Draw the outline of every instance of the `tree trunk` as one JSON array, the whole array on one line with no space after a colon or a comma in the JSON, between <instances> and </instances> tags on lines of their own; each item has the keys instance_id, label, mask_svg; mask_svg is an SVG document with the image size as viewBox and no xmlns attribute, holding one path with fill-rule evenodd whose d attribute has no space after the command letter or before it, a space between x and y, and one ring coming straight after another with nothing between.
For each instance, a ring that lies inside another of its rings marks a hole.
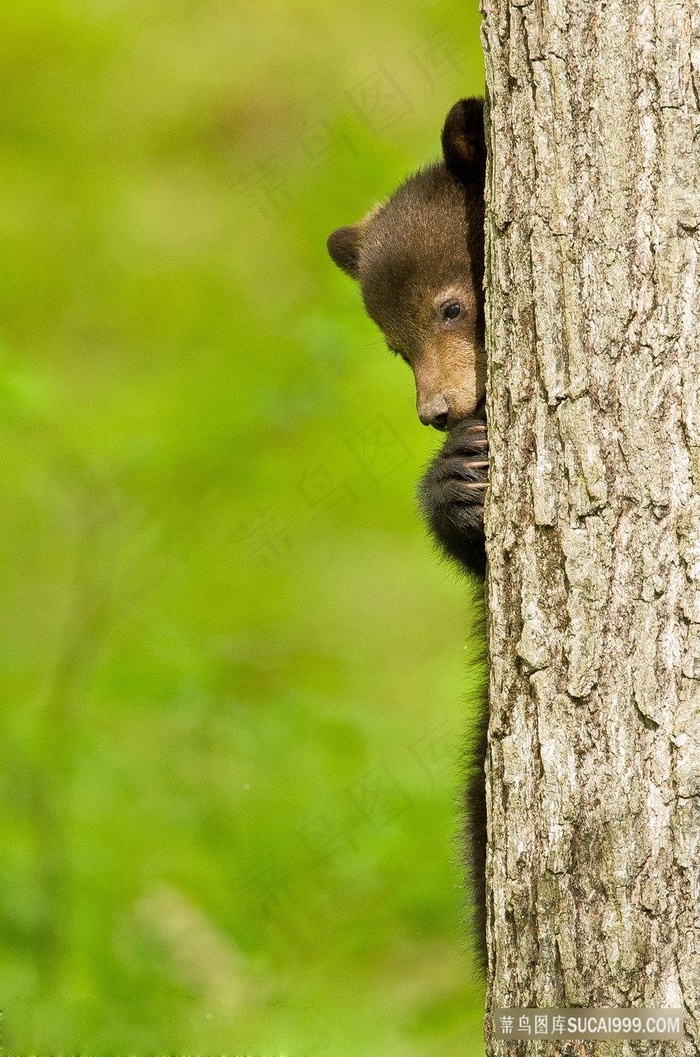
<instances>
[{"instance_id":1,"label":"tree trunk","mask_svg":"<svg viewBox=\"0 0 700 1057\"><path fill-rule=\"evenodd\" d=\"M487 766L489 1007L685 1007L685 1038L678 1042L629 1043L609 1050L594 1042L543 1042L537 1053L700 1054L700 168L700 6L692 0L482 0L489 114L486 273L489 370L488 424L492 459L487 524L491 724ZM526 1043L496 1042L487 1016L488 1053L532 1052Z\"/></svg>"}]
</instances>

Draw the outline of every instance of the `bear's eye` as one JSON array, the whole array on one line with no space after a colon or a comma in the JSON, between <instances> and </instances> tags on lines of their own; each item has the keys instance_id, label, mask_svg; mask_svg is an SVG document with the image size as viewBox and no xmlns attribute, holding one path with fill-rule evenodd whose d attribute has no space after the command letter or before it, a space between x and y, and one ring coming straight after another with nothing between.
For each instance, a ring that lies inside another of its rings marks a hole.
<instances>
[{"instance_id":1,"label":"bear's eye","mask_svg":"<svg viewBox=\"0 0 700 1057\"><path fill-rule=\"evenodd\" d=\"M461 313L461 307L459 303L453 302L446 305L442 308L442 315L444 320L452 320L457 318Z\"/></svg>"}]
</instances>

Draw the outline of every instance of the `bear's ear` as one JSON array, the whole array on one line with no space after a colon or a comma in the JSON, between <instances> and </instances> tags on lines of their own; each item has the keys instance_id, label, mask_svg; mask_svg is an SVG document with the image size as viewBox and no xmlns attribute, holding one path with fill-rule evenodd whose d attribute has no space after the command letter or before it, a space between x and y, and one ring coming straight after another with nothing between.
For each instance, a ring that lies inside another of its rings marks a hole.
<instances>
[{"instance_id":1,"label":"bear's ear","mask_svg":"<svg viewBox=\"0 0 700 1057\"><path fill-rule=\"evenodd\" d=\"M330 235L327 241L328 252L336 265L354 279L359 279L359 254L364 234L365 223L361 222L355 225L338 228Z\"/></svg>"},{"instance_id":2,"label":"bear's ear","mask_svg":"<svg viewBox=\"0 0 700 1057\"><path fill-rule=\"evenodd\" d=\"M486 155L483 108L483 100L478 98L460 99L451 109L446 118L442 133L442 145L444 161L448 170L458 181L466 186L483 186L485 179Z\"/></svg>"}]
</instances>

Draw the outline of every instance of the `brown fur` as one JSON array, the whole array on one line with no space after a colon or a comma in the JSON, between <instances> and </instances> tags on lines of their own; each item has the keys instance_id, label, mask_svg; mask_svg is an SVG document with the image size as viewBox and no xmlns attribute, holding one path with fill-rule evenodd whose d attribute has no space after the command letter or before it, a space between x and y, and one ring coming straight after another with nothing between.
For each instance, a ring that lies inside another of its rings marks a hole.
<instances>
[{"instance_id":1,"label":"brown fur","mask_svg":"<svg viewBox=\"0 0 700 1057\"><path fill-rule=\"evenodd\" d=\"M483 179L485 159L482 105L480 100L462 100L449 113L442 133L443 159L411 176L383 205L377 206L357 224L336 230L328 240L329 252L338 266L359 281L366 310L383 332L390 348L410 364L415 378L417 411L422 422L446 430L481 407L485 392L485 365L483 299ZM443 308L458 303L461 312L457 318L444 318Z\"/></svg>"}]
</instances>

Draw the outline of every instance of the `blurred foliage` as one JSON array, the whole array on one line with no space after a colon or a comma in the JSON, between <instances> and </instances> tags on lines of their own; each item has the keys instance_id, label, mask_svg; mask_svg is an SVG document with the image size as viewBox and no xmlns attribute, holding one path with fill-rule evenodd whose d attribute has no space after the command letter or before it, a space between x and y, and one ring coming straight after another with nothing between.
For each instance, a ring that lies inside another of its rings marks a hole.
<instances>
[{"instance_id":1,"label":"blurred foliage","mask_svg":"<svg viewBox=\"0 0 700 1057\"><path fill-rule=\"evenodd\" d=\"M353 285L327 259L324 239L334 226L357 219L408 171L437 153L441 119L456 97L482 91L476 5L454 1L322 0L18 0L0 10L1 185L0 476L2 766L0 770L0 997L3 1054L227 1054L434 1057L480 1054L482 994L465 950L456 833L460 746L480 671L463 660L476 604L468 586L435 560L414 508L414 484L437 441L416 422L410 374L387 355ZM478 654L478 634L470 633L466 660Z\"/></svg>"}]
</instances>

